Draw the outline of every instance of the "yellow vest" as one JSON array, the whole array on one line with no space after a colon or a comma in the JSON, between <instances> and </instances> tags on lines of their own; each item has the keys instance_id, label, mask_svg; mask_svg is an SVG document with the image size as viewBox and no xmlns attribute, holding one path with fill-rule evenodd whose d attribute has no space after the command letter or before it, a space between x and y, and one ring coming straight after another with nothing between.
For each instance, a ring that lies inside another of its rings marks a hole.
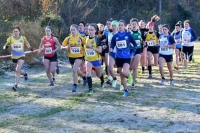
<instances>
[{"instance_id":1,"label":"yellow vest","mask_svg":"<svg viewBox=\"0 0 200 133\"><path fill-rule=\"evenodd\" d=\"M88 44L93 44L91 45L95 48L99 47L97 45L96 38L97 37L95 37L91 39L88 37L86 39L86 43L84 48L85 50L85 60L92 61L100 60L101 58L100 54L94 50L89 47Z\"/></svg>"},{"instance_id":2,"label":"yellow vest","mask_svg":"<svg viewBox=\"0 0 200 133\"><path fill-rule=\"evenodd\" d=\"M68 52L68 56L72 58L76 58L83 57L84 55L84 50L82 45L85 44L85 39L78 35L79 36L74 37L71 35L67 37L66 37L63 42L62 45L65 46L69 45L70 43L71 47L70 50Z\"/></svg>"},{"instance_id":3,"label":"yellow vest","mask_svg":"<svg viewBox=\"0 0 200 133\"><path fill-rule=\"evenodd\" d=\"M18 39L16 39L12 36L8 38L7 41L9 44L10 42L11 50L11 58L14 59L18 59L22 57L25 57L24 49L24 45L26 41L26 38L24 36L20 36L20 38Z\"/></svg>"}]
</instances>

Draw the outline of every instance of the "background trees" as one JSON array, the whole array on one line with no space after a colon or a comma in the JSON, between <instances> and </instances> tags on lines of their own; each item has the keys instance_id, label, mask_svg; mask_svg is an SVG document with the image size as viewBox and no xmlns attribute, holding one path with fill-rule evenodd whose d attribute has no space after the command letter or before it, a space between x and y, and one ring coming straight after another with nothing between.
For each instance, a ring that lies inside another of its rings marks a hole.
<instances>
[{"instance_id":1,"label":"background trees","mask_svg":"<svg viewBox=\"0 0 200 133\"><path fill-rule=\"evenodd\" d=\"M149 21L152 15L158 14L159 0L0 0L0 35L1 47L5 44L6 39L12 32L12 25L22 25L22 34L25 34L31 44L33 44L35 48L37 48L40 40L44 34L43 26L50 25L54 28L54 34L61 40L68 35L69 31L69 27L72 23L76 23L80 20L84 20L89 23L92 22L99 22L105 24L105 21L109 18L118 19L124 19L127 23L132 17ZM162 0L162 15L160 23L165 23L170 24L172 29L175 23L180 20L183 21L186 19L190 19L192 23L192 27L196 29L200 27L199 25L200 13L200 0L176 0L172 2L167 0ZM196 30L198 34L200 31Z\"/></svg>"}]
</instances>

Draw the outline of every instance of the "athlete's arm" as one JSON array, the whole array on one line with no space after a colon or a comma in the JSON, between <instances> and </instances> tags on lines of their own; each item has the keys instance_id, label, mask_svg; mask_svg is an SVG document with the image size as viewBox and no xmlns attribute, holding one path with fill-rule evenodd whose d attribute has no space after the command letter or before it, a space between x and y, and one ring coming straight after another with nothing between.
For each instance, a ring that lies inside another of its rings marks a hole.
<instances>
[{"instance_id":1,"label":"athlete's arm","mask_svg":"<svg viewBox=\"0 0 200 133\"><path fill-rule=\"evenodd\" d=\"M98 52L99 53L103 52L102 51L101 41L100 38L97 38L97 48L93 47L90 48Z\"/></svg>"},{"instance_id":2,"label":"athlete's arm","mask_svg":"<svg viewBox=\"0 0 200 133\"><path fill-rule=\"evenodd\" d=\"M52 51L54 53L60 49L61 47L61 46L57 38L55 37L53 37L54 41L56 44L56 49Z\"/></svg>"},{"instance_id":3,"label":"athlete's arm","mask_svg":"<svg viewBox=\"0 0 200 133\"><path fill-rule=\"evenodd\" d=\"M68 45L68 37L66 37L62 43L61 49L69 49L70 47L70 45Z\"/></svg>"},{"instance_id":4,"label":"athlete's arm","mask_svg":"<svg viewBox=\"0 0 200 133\"><path fill-rule=\"evenodd\" d=\"M175 49L176 47L175 41L173 37L171 35L169 38L169 42L173 45L168 45L169 48Z\"/></svg>"},{"instance_id":5,"label":"athlete's arm","mask_svg":"<svg viewBox=\"0 0 200 133\"><path fill-rule=\"evenodd\" d=\"M9 43L8 42L3 46L3 50L7 49L9 46L8 47Z\"/></svg>"},{"instance_id":6,"label":"athlete's arm","mask_svg":"<svg viewBox=\"0 0 200 133\"><path fill-rule=\"evenodd\" d=\"M111 40L110 49L110 51L111 53L116 45L116 42L115 35L114 35Z\"/></svg>"},{"instance_id":7,"label":"athlete's arm","mask_svg":"<svg viewBox=\"0 0 200 133\"><path fill-rule=\"evenodd\" d=\"M191 28L191 32L192 36L190 41L192 42L196 40L197 38L196 32L192 29Z\"/></svg>"},{"instance_id":8,"label":"athlete's arm","mask_svg":"<svg viewBox=\"0 0 200 133\"><path fill-rule=\"evenodd\" d=\"M33 51L33 49L30 45L30 44L26 39L25 43L28 48L32 51Z\"/></svg>"},{"instance_id":9,"label":"athlete's arm","mask_svg":"<svg viewBox=\"0 0 200 133\"><path fill-rule=\"evenodd\" d=\"M11 42L11 37L9 37L8 39L7 37L7 42L6 43L3 47L4 50L8 48L10 46Z\"/></svg>"},{"instance_id":10,"label":"athlete's arm","mask_svg":"<svg viewBox=\"0 0 200 133\"><path fill-rule=\"evenodd\" d=\"M41 40L41 44L40 42L38 53L42 53L41 52L43 49L43 37Z\"/></svg>"}]
</instances>

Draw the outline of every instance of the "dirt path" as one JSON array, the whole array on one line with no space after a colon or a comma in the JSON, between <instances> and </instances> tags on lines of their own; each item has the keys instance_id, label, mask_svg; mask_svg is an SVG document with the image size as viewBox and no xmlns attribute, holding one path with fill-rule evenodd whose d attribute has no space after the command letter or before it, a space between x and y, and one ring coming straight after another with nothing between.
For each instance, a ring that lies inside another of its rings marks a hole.
<instances>
[{"instance_id":1,"label":"dirt path","mask_svg":"<svg viewBox=\"0 0 200 133\"><path fill-rule=\"evenodd\" d=\"M19 133L23 132L36 133L34 132L45 133L91 133L114 132L118 133L151 132L165 132L170 133L179 132L189 132L196 133L200 132L200 60L200 55L197 48L195 55L196 63L190 64L188 73L184 73L183 67L178 71L174 71L174 76L175 86L170 88L169 83L168 73L166 70L166 82L164 86L159 86L160 77L157 67L153 67L153 74L154 78L151 80L147 80L147 71L144 75L139 72L139 75L135 90L130 89L130 96L126 98L122 97L123 92L118 90L120 88L114 89L107 85L104 90L99 90L99 79L94 78L95 93L91 96L87 96L87 87L84 87L79 83L77 93L72 93L71 88L72 84L71 80L72 76L72 72L68 64L61 67L61 73L57 75L55 87L48 87L48 82L43 69L27 69L30 75L30 81L24 82L22 78L18 92L12 92L11 89L14 73L7 73L7 75L0 78L0 133Z\"/></svg>"}]
</instances>

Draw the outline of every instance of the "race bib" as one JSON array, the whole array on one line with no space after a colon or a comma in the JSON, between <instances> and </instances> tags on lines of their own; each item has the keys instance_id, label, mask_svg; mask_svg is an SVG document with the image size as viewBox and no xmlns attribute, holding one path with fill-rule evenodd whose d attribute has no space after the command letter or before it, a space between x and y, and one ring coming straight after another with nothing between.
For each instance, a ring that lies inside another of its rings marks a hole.
<instances>
[{"instance_id":1,"label":"race bib","mask_svg":"<svg viewBox=\"0 0 200 133\"><path fill-rule=\"evenodd\" d=\"M154 41L147 41L147 45L150 46L155 46L156 44L156 42Z\"/></svg>"},{"instance_id":2,"label":"race bib","mask_svg":"<svg viewBox=\"0 0 200 133\"><path fill-rule=\"evenodd\" d=\"M191 39L191 33L189 31L185 31L183 34L183 41L186 41Z\"/></svg>"},{"instance_id":3,"label":"race bib","mask_svg":"<svg viewBox=\"0 0 200 133\"><path fill-rule=\"evenodd\" d=\"M141 41L139 40L135 40L135 42L136 42L138 47L142 46L141 45Z\"/></svg>"},{"instance_id":4,"label":"race bib","mask_svg":"<svg viewBox=\"0 0 200 133\"><path fill-rule=\"evenodd\" d=\"M123 41L116 41L116 46L118 49L127 48L126 40L121 40Z\"/></svg>"},{"instance_id":5,"label":"race bib","mask_svg":"<svg viewBox=\"0 0 200 133\"><path fill-rule=\"evenodd\" d=\"M74 54L80 54L80 49L81 51L80 47L71 47L70 50L71 53Z\"/></svg>"},{"instance_id":6,"label":"race bib","mask_svg":"<svg viewBox=\"0 0 200 133\"><path fill-rule=\"evenodd\" d=\"M86 49L86 54L88 57L92 57L95 56L95 50L91 49Z\"/></svg>"},{"instance_id":7,"label":"race bib","mask_svg":"<svg viewBox=\"0 0 200 133\"><path fill-rule=\"evenodd\" d=\"M22 45L22 43L14 43L16 44L12 44L12 49L15 51L22 51L23 50Z\"/></svg>"},{"instance_id":8,"label":"race bib","mask_svg":"<svg viewBox=\"0 0 200 133\"><path fill-rule=\"evenodd\" d=\"M45 54L52 54L52 48L50 46L49 48L45 48Z\"/></svg>"},{"instance_id":9,"label":"race bib","mask_svg":"<svg viewBox=\"0 0 200 133\"><path fill-rule=\"evenodd\" d=\"M161 51L164 52L168 51L170 49L168 48L163 48L165 47L161 48Z\"/></svg>"}]
</instances>

